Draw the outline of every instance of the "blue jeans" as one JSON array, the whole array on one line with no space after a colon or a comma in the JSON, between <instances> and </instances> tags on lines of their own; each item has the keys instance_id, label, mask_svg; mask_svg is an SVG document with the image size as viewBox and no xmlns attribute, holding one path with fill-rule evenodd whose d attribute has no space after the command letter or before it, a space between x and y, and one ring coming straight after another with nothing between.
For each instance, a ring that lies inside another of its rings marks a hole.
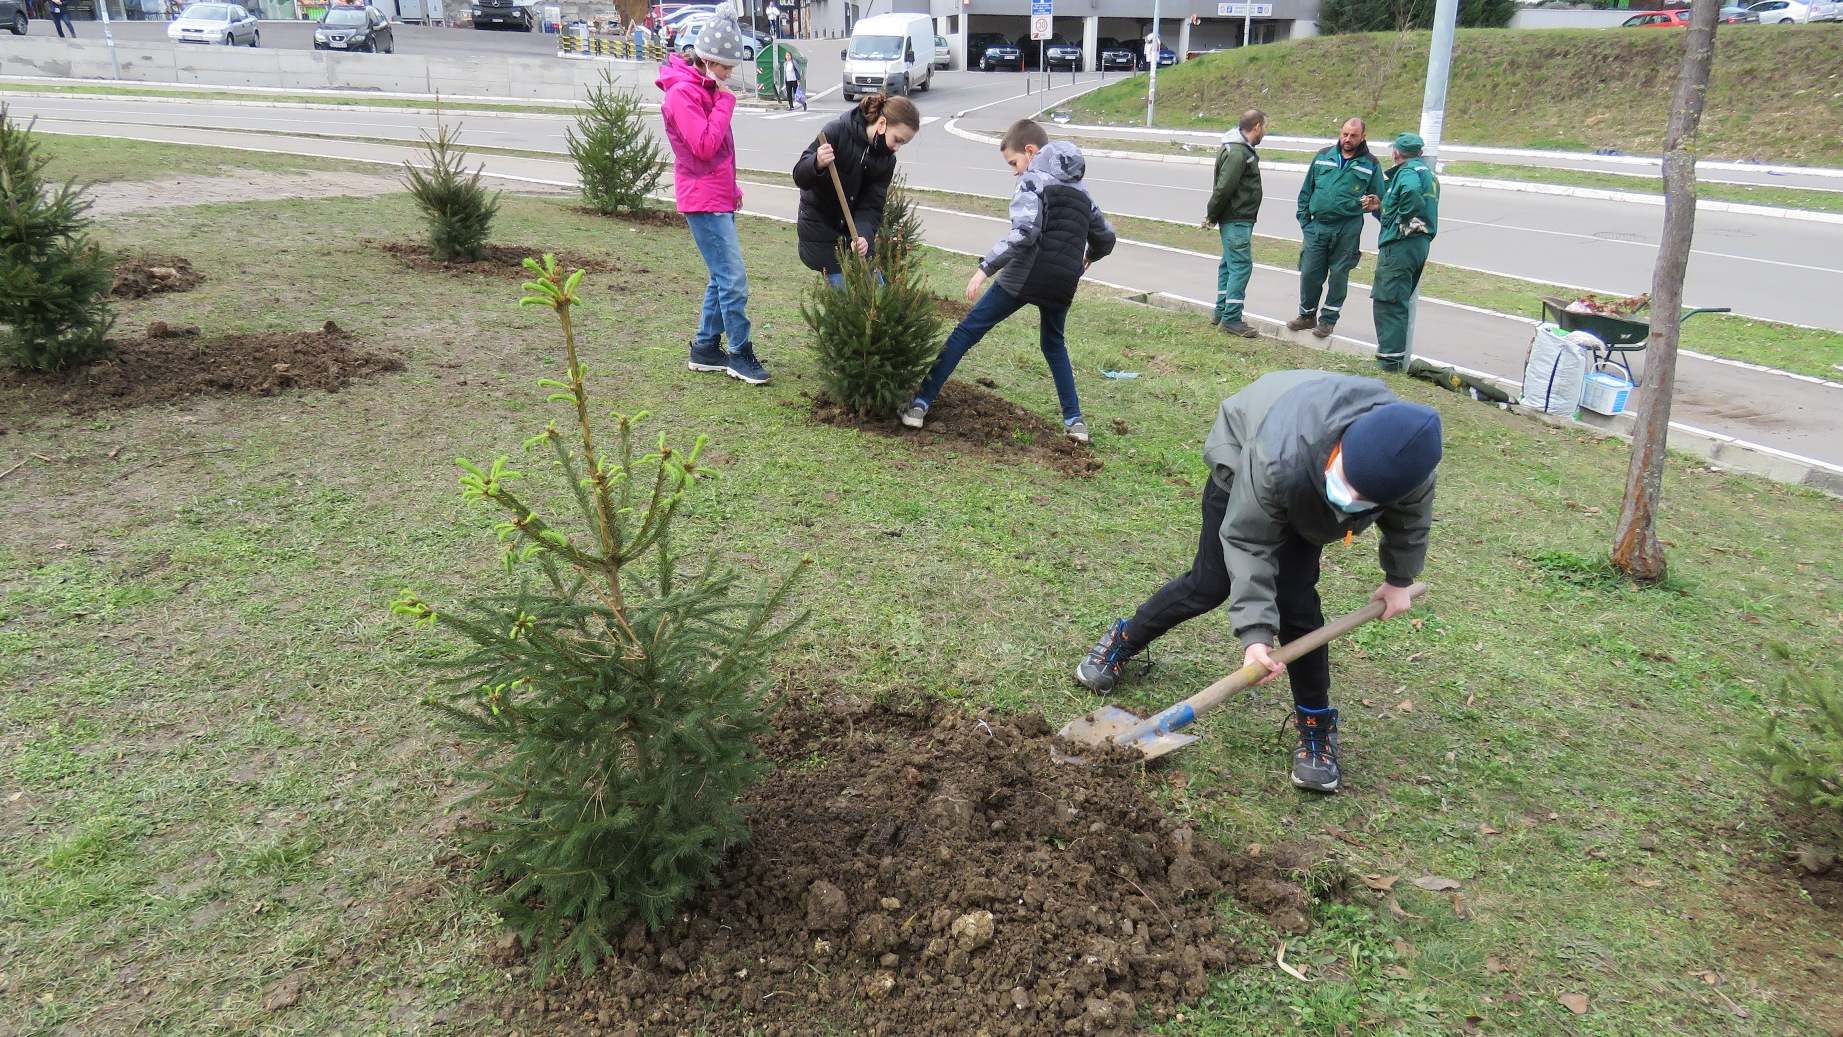
<instances>
[{"instance_id":1,"label":"blue jeans","mask_svg":"<svg viewBox=\"0 0 1843 1037\"><path fill-rule=\"evenodd\" d=\"M694 343L703 347L715 347L727 332L729 352L734 353L750 345L751 326L745 312L748 299L748 285L741 252L734 213L686 213L685 217L696 245L710 273Z\"/></svg>"},{"instance_id":2,"label":"blue jeans","mask_svg":"<svg viewBox=\"0 0 1843 1037\"><path fill-rule=\"evenodd\" d=\"M992 329L1026 304L994 283L949 336L941 354L933 366L916 398L918 402L931 406L963 356ZM1064 332L1068 307L1039 305L1041 348L1054 380L1064 423L1082 416Z\"/></svg>"}]
</instances>

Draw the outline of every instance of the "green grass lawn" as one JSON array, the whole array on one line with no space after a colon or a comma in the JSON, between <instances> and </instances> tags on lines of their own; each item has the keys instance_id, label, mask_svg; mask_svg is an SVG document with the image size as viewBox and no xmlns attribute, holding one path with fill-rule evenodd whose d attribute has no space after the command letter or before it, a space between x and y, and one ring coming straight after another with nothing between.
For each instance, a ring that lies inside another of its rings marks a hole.
<instances>
[{"instance_id":1,"label":"green grass lawn","mask_svg":"<svg viewBox=\"0 0 1843 1037\"><path fill-rule=\"evenodd\" d=\"M0 961L0 1030L30 1034L563 1033L562 1022L501 1024L493 1009L521 988L484 953L502 935L467 870L451 868L444 808L461 798L456 747L421 704L439 637L400 624L386 606L404 584L443 602L498 583L492 517L460 503L453 457L491 458L562 414L533 383L562 369L548 314L517 308L514 280L413 273L354 240L418 233L407 197L216 205L117 218L101 230L104 244L186 255L210 279L198 291L123 306L123 333L154 319L202 324L207 334L341 324L374 347L402 352L408 371L328 393L216 399L79 418L32 409L0 390L0 471L23 459L0 489ZM1310 984L1258 963L1219 977L1169 1034L1592 1034L1769 1035L1820 1032L1843 1015L1838 918L1817 911L1776 865L1799 840L1744 750L1782 676L1768 643L1831 675L1843 629L1843 522L1834 498L1672 460L1661 521L1674 572L1667 589L1631 590L1604 569L1628 449L1396 380L1397 392L1442 408L1448 439L1424 605L1409 619L1366 627L1335 650L1350 791L1307 799L1286 786L1280 686L1205 722L1206 739L1146 776L1171 809L1230 846L1324 838L1353 875L1402 876L1392 903L1364 890L1325 904L1288 959L1341 963ZM1070 345L1103 472L1087 480L814 423L806 399L818 384L797 301L809 284L787 224L743 221L758 347L777 379L763 390L683 368L704 270L682 229L594 222L557 201L507 198L494 239L609 256L622 271L589 277L578 318L598 411L650 409L657 430L707 433L723 479L700 488L679 528L685 542L708 542L757 584L812 556L795 602L815 615L777 662L789 679L858 696L920 691L976 709L1039 709L1058 723L1100 702L1071 685L1067 671L1107 623L1189 562L1204 471L1199 447L1220 399L1269 369L1354 363L1264 339L1227 346L1188 318L1085 294L1070 319ZM1240 659L1225 621L1210 616L1162 642L1155 671L1115 697L1146 708L1193 692ZM1029 320L995 330L961 369L1047 417L1056 403ZM1358 606L1379 578L1369 537L1328 549L1322 586L1330 612ZM1223 923L1271 963L1279 934L1228 904ZM299 1005L266 1013L263 990L291 975L304 983ZM1427 874L1460 880L1462 901L1410 885ZM963 258L933 257L933 283L957 286ZM1557 998L1586 996L1578 1017Z\"/></svg>"},{"instance_id":2,"label":"green grass lawn","mask_svg":"<svg viewBox=\"0 0 1843 1037\"><path fill-rule=\"evenodd\" d=\"M1804 328L1734 316L1702 315L1682 324L1680 343L1683 348L1818 377L1838 379L1843 361L1843 333ZM1579 293L1561 287L1430 262L1421 281L1422 295L1514 314L1540 316L1538 299L1546 294L1568 299ZM1123 237L1219 255L1221 241L1215 230L1126 216L1109 216ZM910 189L925 204L1003 217L1007 201L983 196ZM1257 233L1254 240L1255 261L1289 269L1297 269L1298 242ZM1368 251L1352 274L1353 283L1367 285L1376 258Z\"/></svg>"},{"instance_id":3,"label":"green grass lawn","mask_svg":"<svg viewBox=\"0 0 1843 1037\"><path fill-rule=\"evenodd\" d=\"M1659 153L1685 34L1671 31L1460 29L1455 41L1444 133L1448 141L1582 151L1607 146L1634 153ZM1348 116L1365 116L1376 140L1419 125L1429 33L1356 34L1309 38L1203 56L1159 73L1158 121L1171 127L1221 129L1250 107L1263 108L1275 128L1329 135ZM1843 93L1837 90L1838 48L1843 44L1843 24L1720 26L1699 148L1704 157L1843 165ZM1135 76L1080 97L1069 104L1076 123L1138 124L1145 112L1146 77Z\"/></svg>"},{"instance_id":4,"label":"green grass lawn","mask_svg":"<svg viewBox=\"0 0 1843 1037\"><path fill-rule=\"evenodd\" d=\"M303 171L355 170L375 175L387 167L312 157L119 139L103 137L43 133L35 135L44 155L52 160L51 172L62 178L73 178L85 183L102 183L155 180L179 176L213 176L236 171L294 172Z\"/></svg>"}]
</instances>

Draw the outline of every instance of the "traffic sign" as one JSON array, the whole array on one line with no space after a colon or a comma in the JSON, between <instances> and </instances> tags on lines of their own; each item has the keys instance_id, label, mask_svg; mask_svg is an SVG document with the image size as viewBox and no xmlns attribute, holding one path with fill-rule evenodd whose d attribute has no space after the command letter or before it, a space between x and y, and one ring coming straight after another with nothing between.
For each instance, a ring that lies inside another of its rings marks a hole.
<instances>
[{"instance_id":1,"label":"traffic sign","mask_svg":"<svg viewBox=\"0 0 1843 1037\"><path fill-rule=\"evenodd\" d=\"M1032 16L1053 16L1054 0L1031 0L1031 10L1030 12Z\"/></svg>"},{"instance_id":2,"label":"traffic sign","mask_svg":"<svg viewBox=\"0 0 1843 1037\"><path fill-rule=\"evenodd\" d=\"M1052 16L1045 14L1036 14L1031 17L1031 40L1046 40L1052 37Z\"/></svg>"},{"instance_id":3,"label":"traffic sign","mask_svg":"<svg viewBox=\"0 0 1843 1037\"><path fill-rule=\"evenodd\" d=\"M1269 3L1235 3L1221 2L1216 5L1216 12L1219 17L1271 17L1273 12L1273 5Z\"/></svg>"}]
</instances>

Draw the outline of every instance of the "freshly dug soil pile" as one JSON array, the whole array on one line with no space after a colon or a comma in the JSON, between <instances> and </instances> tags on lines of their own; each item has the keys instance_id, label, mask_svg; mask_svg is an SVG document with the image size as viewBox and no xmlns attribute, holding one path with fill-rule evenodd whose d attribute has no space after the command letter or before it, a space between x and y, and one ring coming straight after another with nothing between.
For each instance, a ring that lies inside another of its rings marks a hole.
<instances>
[{"instance_id":1,"label":"freshly dug soil pile","mask_svg":"<svg viewBox=\"0 0 1843 1037\"><path fill-rule=\"evenodd\" d=\"M604 258L530 246L506 245L487 245L483 259L472 262L438 262L431 257L426 242L406 242L366 241L362 245L367 249L381 251L395 257L402 265L418 271L499 276L508 275L528 276L529 272L522 266L525 258L539 258L547 252L554 255L560 267L568 270L583 269L593 273L620 271L638 274L651 273L650 269L642 267L629 267Z\"/></svg>"},{"instance_id":2,"label":"freshly dug soil pile","mask_svg":"<svg viewBox=\"0 0 1843 1037\"><path fill-rule=\"evenodd\" d=\"M196 327L174 327L158 321L151 324L145 337L115 341L114 356L57 374L5 373L0 385L78 414L125 409L151 403L172 402L208 394L245 393L265 396L286 390L311 388L334 392L355 378L402 370L403 362L397 357L366 352L356 348L356 339L329 320L319 332L260 333L200 339Z\"/></svg>"},{"instance_id":3,"label":"freshly dug soil pile","mask_svg":"<svg viewBox=\"0 0 1843 1037\"><path fill-rule=\"evenodd\" d=\"M584 215L600 219L611 219L639 226L663 226L684 227L684 217L673 209L649 208L637 212L612 215L605 215L585 206L577 206L574 210Z\"/></svg>"},{"instance_id":4,"label":"freshly dug soil pile","mask_svg":"<svg viewBox=\"0 0 1843 1037\"><path fill-rule=\"evenodd\" d=\"M957 323L966 317L972 308L962 300L941 296L935 296L935 308L937 312L943 319Z\"/></svg>"},{"instance_id":5,"label":"freshly dug soil pile","mask_svg":"<svg viewBox=\"0 0 1843 1037\"><path fill-rule=\"evenodd\" d=\"M119 298L142 298L150 295L190 291L202 284L205 277L193 268L189 261L182 257L141 254L124 258L116 264L111 294Z\"/></svg>"},{"instance_id":6,"label":"freshly dug soil pile","mask_svg":"<svg viewBox=\"0 0 1843 1037\"><path fill-rule=\"evenodd\" d=\"M1101 470L1102 463L1089 447L1067 439L1059 421L1045 418L979 386L950 380L928 413L923 430L907 429L893 415L862 417L822 397L812 402L812 417L823 424L855 428L908 439L924 449L968 452L992 459L1037 462L1068 475L1090 477Z\"/></svg>"},{"instance_id":7,"label":"freshly dug soil pile","mask_svg":"<svg viewBox=\"0 0 1843 1037\"><path fill-rule=\"evenodd\" d=\"M637 926L595 976L552 981L534 1005L505 1006L549 1015L545 1025L589 1035L759 1032L787 1037L836 1032L887 1037L1109 1035L1133 1033L1136 1013L1159 1017L1206 992L1208 973L1261 958L1267 949L1235 947L1220 939L1213 898L1227 890L1294 932L1305 927L1306 895L1285 875L1279 854L1246 860L1168 819L1135 782L1136 766L1078 766L1051 762L1051 729L1039 715L977 718L940 702L903 706L795 702L783 709L764 749L781 766L750 794L752 839L719 870L708 894L688 905L685 920L651 937Z\"/></svg>"}]
</instances>

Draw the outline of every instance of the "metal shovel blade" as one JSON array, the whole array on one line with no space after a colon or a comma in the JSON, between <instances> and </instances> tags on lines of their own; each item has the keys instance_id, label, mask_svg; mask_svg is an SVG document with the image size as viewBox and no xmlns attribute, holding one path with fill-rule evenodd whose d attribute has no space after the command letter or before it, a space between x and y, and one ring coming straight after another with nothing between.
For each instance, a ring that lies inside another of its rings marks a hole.
<instances>
[{"instance_id":1,"label":"metal shovel blade","mask_svg":"<svg viewBox=\"0 0 1843 1037\"><path fill-rule=\"evenodd\" d=\"M1150 733L1132 742L1119 742L1119 738L1143 723L1142 718L1116 706L1103 706L1066 724L1058 733L1060 739L1071 746L1087 745L1099 748L1114 745L1138 750L1147 759L1155 759L1199 740L1199 736L1176 732ZM1052 753L1059 762L1080 762L1080 758L1064 753Z\"/></svg>"}]
</instances>

